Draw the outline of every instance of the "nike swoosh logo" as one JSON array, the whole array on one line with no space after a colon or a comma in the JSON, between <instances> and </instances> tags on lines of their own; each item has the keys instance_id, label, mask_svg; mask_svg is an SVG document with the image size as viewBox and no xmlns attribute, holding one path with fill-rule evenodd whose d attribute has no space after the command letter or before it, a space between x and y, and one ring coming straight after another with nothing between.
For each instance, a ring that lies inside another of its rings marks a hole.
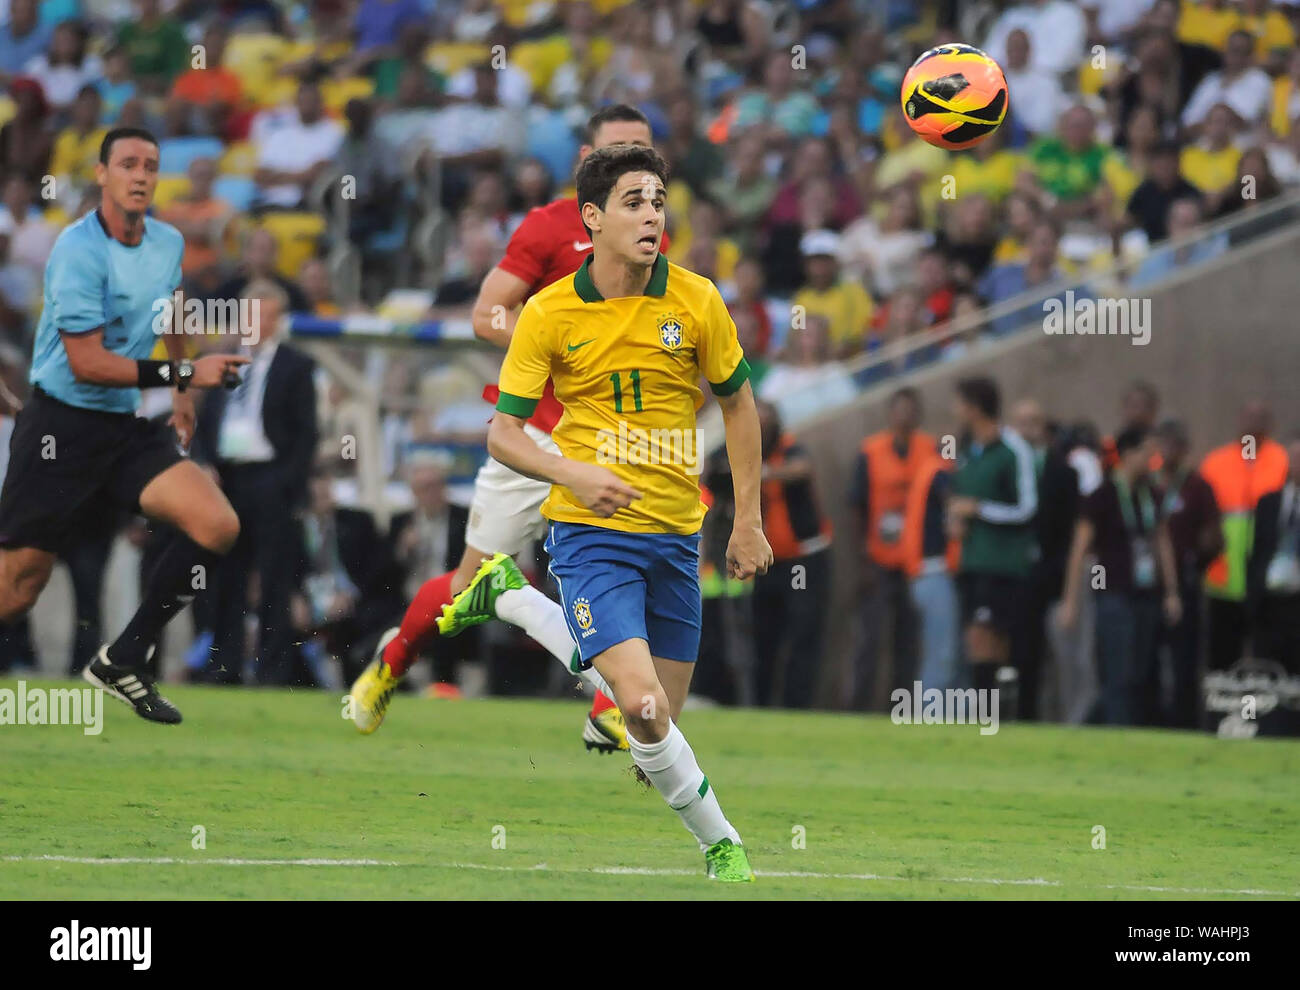
<instances>
[{"instance_id":1,"label":"nike swoosh logo","mask_svg":"<svg viewBox=\"0 0 1300 990\"><path fill-rule=\"evenodd\" d=\"M583 242L575 240L573 243L573 247L575 251L580 252L585 251L593 247L592 241Z\"/></svg>"},{"instance_id":2,"label":"nike swoosh logo","mask_svg":"<svg viewBox=\"0 0 1300 990\"><path fill-rule=\"evenodd\" d=\"M594 338L575 344L570 344L567 348L569 352L573 352L589 343L593 342Z\"/></svg>"}]
</instances>

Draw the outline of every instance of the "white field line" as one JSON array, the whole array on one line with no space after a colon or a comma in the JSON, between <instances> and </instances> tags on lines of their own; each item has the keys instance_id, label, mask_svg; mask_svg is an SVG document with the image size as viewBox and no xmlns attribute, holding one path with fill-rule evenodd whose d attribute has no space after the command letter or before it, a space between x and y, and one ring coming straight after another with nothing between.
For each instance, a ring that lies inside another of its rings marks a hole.
<instances>
[{"instance_id":1,"label":"white field line","mask_svg":"<svg viewBox=\"0 0 1300 990\"><path fill-rule=\"evenodd\" d=\"M671 869L636 867L553 867L543 862L529 867L523 866L454 862L424 862L416 863L366 859L328 859L324 858L280 859L138 857L104 858L56 855L0 856L0 862L44 862L99 866L138 865L237 866L267 867L282 866L331 867L415 867L502 872L543 872L612 875L655 876L703 876L702 870ZM972 877L910 877L864 873L831 873L804 871L755 871L758 877L890 882L911 882L922 880L940 883L1010 886L1065 887L1065 882L1040 878L1016 879ZM1083 888L1153 893L1295 897L1300 897L1300 892L1249 888L1244 889L1195 888L1121 884L1076 884Z\"/></svg>"}]
</instances>

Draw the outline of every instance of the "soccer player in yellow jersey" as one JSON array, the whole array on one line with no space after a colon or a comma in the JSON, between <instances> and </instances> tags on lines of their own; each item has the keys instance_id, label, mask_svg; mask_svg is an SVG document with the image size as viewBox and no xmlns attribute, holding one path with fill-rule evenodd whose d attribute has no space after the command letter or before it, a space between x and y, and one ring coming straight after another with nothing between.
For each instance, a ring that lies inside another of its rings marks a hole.
<instances>
[{"instance_id":1,"label":"soccer player in yellow jersey","mask_svg":"<svg viewBox=\"0 0 1300 990\"><path fill-rule=\"evenodd\" d=\"M727 554L730 574L741 579L765 572L773 559L760 521L760 429L744 356L724 303L711 281L670 263L660 254L667 166L652 149L622 144L594 151L583 161L576 178L579 207L594 248L578 271L532 296L520 314L500 376L500 395L488 437L490 455L517 472L553 485L541 511L550 523L546 544L567 620L583 665L594 668L625 715L632 759L701 844L709 877L732 882L754 879L744 849L676 722L688 691L700 640L699 533L705 510L700 498L696 411L703 401L699 378L707 379L723 410L737 511ZM494 610L524 586L510 557L498 553L449 609L462 621ZM559 455L541 449L523 430L550 377L565 413L552 433Z\"/></svg>"}]
</instances>

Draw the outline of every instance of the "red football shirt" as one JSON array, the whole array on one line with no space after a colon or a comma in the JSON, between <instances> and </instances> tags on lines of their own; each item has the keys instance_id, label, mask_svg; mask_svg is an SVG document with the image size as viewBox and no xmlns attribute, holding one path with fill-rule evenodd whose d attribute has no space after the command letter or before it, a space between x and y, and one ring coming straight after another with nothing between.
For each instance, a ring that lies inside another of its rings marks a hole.
<instances>
[{"instance_id":1,"label":"red football shirt","mask_svg":"<svg viewBox=\"0 0 1300 990\"><path fill-rule=\"evenodd\" d=\"M577 271L592 248L591 238L582 222L576 197L557 200L529 211L512 236L498 267L528 283L530 296L556 281ZM550 434L564 410L555 398L552 383L548 381L534 414L527 422ZM490 384L484 387L483 398L495 405L499 396L498 385ZM666 231L661 242L661 252L667 252L669 240Z\"/></svg>"}]
</instances>

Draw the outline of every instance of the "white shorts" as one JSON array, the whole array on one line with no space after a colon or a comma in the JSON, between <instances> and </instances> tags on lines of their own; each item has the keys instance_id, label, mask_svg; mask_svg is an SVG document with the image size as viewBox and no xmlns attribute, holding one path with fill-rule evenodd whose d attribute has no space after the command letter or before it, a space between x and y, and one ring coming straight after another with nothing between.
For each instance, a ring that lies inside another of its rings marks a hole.
<instances>
[{"instance_id":1,"label":"white shorts","mask_svg":"<svg viewBox=\"0 0 1300 990\"><path fill-rule=\"evenodd\" d=\"M550 492L551 484L524 477L490 456L477 472L466 531L466 545L488 553L502 552L514 556L531 547L533 543L545 536L548 521L540 514L540 507ZM548 434L527 423L523 428L542 450L559 455L559 449Z\"/></svg>"}]
</instances>

